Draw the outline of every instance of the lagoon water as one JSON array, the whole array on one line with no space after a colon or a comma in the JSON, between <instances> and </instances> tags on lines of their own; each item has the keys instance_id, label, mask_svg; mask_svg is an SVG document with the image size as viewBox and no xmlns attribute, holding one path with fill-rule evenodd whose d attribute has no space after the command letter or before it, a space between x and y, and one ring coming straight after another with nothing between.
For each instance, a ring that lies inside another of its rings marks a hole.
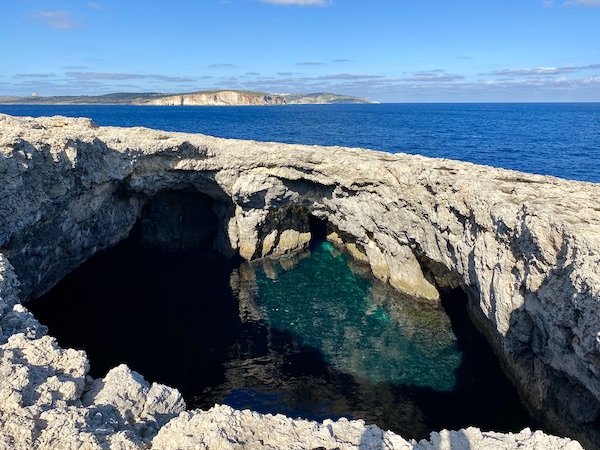
<instances>
[{"instance_id":1,"label":"lagoon water","mask_svg":"<svg viewBox=\"0 0 600 450\"><path fill-rule=\"evenodd\" d=\"M395 153L400 152L461 160L498 167L583 181L600 182L600 103L521 103L489 104L377 104L355 105L296 105L272 107L183 107L51 105L0 105L0 114L40 116L57 114L75 117L90 117L100 125L123 126L143 126L171 131L196 132L220 137L293 143L359 147Z\"/></svg>"},{"instance_id":2,"label":"lagoon water","mask_svg":"<svg viewBox=\"0 0 600 450\"><path fill-rule=\"evenodd\" d=\"M180 388L189 406L207 408L217 402L237 407L318 420L340 416L360 418L413 439L425 437L433 430L471 426L510 432L538 425L524 410L486 342L469 321L461 292L445 293L442 309L431 309L385 288L326 242L314 241L310 252L298 258L249 264L218 259L215 255L193 251L165 252L141 250L128 240L91 258L43 297L29 304L40 321L48 326L61 345L87 349L94 378L123 361L150 379ZM143 126L175 131L198 132L223 137L310 144L351 146L450 158L585 181L600 182L600 104L539 104L441 105L310 105L275 107L1 106L0 113L40 116L44 115L89 116L100 125Z\"/></svg>"}]
</instances>

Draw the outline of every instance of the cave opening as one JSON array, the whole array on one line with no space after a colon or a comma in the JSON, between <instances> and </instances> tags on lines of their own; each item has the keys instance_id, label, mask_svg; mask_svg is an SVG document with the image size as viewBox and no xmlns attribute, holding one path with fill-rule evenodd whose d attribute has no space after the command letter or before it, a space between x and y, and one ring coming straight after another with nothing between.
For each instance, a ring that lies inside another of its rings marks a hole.
<instances>
[{"instance_id":1,"label":"cave opening","mask_svg":"<svg viewBox=\"0 0 600 450\"><path fill-rule=\"evenodd\" d=\"M85 349L90 360L90 376L99 377L122 362L148 379L179 388L189 407L207 409L217 402L267 413L279 413L316 420L341 417L360 418L408 438L422 439L435 429L456 429L472 425L500 431L518 431L538 424L526 413L489 346L470 321L465 308L466 296L460 289L444 289L441 309L427 308L369 276L366 270L326 240L331 225L307 211L311 238L307 251L248 263L215 250L224 225L216 212L221 206L216 199L196 192L179 191L160 194L147 203L128 239L93 256L44 295L27 305L63 347Z\"/></svg>"},{"instance_id":2,"label":"cave opening","mask_svg":"<svg viewBox=\"0 0 600 450\"><path fill-rule=\"evenodd\" d=\"M311 240L310 243L312 247L326 240L327 236L330 231L327 220L319 218L312 214L308 214L308 218L309 228L311 236Z\"/></svg>"}]
</instances>

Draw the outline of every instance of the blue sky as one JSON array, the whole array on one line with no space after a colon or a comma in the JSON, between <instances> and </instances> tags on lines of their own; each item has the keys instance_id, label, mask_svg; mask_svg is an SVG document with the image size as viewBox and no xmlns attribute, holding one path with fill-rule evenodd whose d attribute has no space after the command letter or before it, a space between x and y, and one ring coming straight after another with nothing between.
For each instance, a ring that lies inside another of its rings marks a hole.
<instances>
[{"instance_id":1,"label":"blue sky","mask_svg":"<svg viewBox=\"0 0 600 450\"><path fill-rule=\"evenodd\" d=\"M332 92L370 98L382 102L600 101L600 0L178 0L164 1L144 0L2 0L0 7L0 95L94 95L116 92L190 92L207 89L240 89L279 93Z\"/></svg>"}]
</instances>

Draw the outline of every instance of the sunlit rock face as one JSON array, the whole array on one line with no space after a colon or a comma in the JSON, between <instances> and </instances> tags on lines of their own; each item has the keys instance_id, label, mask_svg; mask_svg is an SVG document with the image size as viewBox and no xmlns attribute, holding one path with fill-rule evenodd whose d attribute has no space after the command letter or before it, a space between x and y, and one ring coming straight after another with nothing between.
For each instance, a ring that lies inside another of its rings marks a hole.
<instances>
[{"instance_id":1,"label":"sunlit rock face","mask_svg":"<svg viewBox=\"0 0 600 450\"><path fill-rule=\"evenodd\" d=\"M238 91L217 91L213 92L202 92L194 94L175 95L147 101L141 103L149 105L170 106L199 106L227 106L232 105L236 106L243 105L283 105L287 103L284 97L273 95L262 95L257 93Z\"/></svg>"},{"instance_id":2,"label":"sunlit rock face","mask_svg":"<svg viewBox=\"0 0 600 450\"><path fill-rule=\"evenodd\" d=\"M248 142L134 128L97 127L88 119L44 118L16 118L0 115L0 304L2 335L2 412L5 442L38 442L51 448L59 416L72 425L69 433L87 443L123 443L134 448L165 437L167 432L186 432L196 413L185 413L158 433L159 428L182 410L182 402L170 388L149 386L138 376L118 367L104 385L124 388L125 394L85 381L84 356L65 353L44 336L45 330L20 304L43 293L92 254L125 238L145 209L157 209L148 217L160 217L160 199L171 191L201 194L202 214L197 220L206 225L216 251L226 256L238 255L248 260L294 252L306 246L310 238L309 216L328 222L330 240L369 265L374 275L397 289L436 303L438 287L460 284L470 297L470 314L487 337L531 410L558 433L576 437L591 446L599 446L600 379L599 309L600 291L600 186L450 161L353 149ZM167 229L156 229L150 243L176 239ZM56 354L39 364L24 354ZM31 386L39 386L32 398L25 394ZM395 440L398 449L406 444ZM115 425L105 432L107 422Z\"/></svg>"}]
</instances>

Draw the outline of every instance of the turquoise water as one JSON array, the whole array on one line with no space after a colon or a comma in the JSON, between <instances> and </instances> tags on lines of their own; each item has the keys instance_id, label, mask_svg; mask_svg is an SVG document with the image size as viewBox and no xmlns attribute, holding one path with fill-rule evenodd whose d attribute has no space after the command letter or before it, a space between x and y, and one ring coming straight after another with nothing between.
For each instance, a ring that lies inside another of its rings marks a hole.
<instances>
[{"instance_id":1,"label":"turquoise water","mask_svg":"<svg viewBox=\"0 0 600 450\"><path fill-rule=\"evenodd\" d=\"M43 296L27 305L62 346L87 350L92 377L103 377L108 369L124 362L151 380L179 388L190 408L209 408L216 403L273 414L278 413L315 420L343 417L360 418L411 438L422 439L435 429L457 429L473 425L486 429L517 431L536 424L527 416L491 349L469 320L464 305L464 294L444 296L443 308L431 309L410 298L404 297L364 275L360 266L349 266L345 256L326 243L316 243L311 252L297 257L248 263L225 260L206 252L191 250L171 252L140 249L133 237L92 257Z\"/></svg>"},{"instance_id":2,"label":"turquoise water","mask_svg":"<svg viewBox=\"0 0 600 450\"><path fill-rule=\"evenodd\" d=\"M416 308L414 299L407 299L392 291L376 292L372 283L351 270L344 255L326 241L313 249L309 258L300 260L293 269L286 270L279 264L257 265L257 304L269 326L292 333L302 338L302 343L319 350L327 363L337 370L367 379L374 383L384 382L429 387L439 391L452 391L456 382L456 372L462 360L448 317L440 309ZM395 315L381 305L395 303Z\"/></svg>"}]
</instances>

